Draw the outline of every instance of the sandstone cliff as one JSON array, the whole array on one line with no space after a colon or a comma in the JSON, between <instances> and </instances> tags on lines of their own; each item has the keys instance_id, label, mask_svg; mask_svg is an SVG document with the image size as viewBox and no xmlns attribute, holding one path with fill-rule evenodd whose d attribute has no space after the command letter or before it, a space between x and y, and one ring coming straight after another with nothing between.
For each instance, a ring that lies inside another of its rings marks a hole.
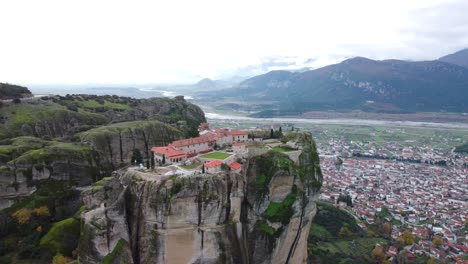
<instances>
[{"instance_id":1,"label":"sandstone cliff","mask_svg":"<svg viewBox=\"0 0 468 264\"><path fill-rule=\"evenodd\" d=\"M183 133L179 130L171 126L158 121L135 121L131 122L125 122L101 127L84 132L79 135L82 142L90 145L94 150L98 152L103 162L110 164L113 168L117 168L121 165L130 163L133 150L136 149L141 150L145 158L151 157L150 150L152 146L164 146L182 137Z\"/></svg>"},{"instance_id":2,"label":"sandstone cliff","mask_svg":"<svg viewBox=\"0 0 468 264\"><path fill-rule=\"evenodd\" d=\"M82 214L82 227L79 248L79 259L85 263L99 263L104 260L109 263L307 263L307 239L311 223L315 213L315 203L321 184L321 173L315 145L309 133L289 135L290 139L298 143L302 153L292 161L286 154L270 152L244 161L242 175L226 171L216 175L205 175L169 177L127 169L118 171L104 183L87 190L81 195L86 209Z\"/></svg>"},{"instance_id":3,"label":"sandstone cliff","mask_svg":"<svg viewBox=\"0 0 468 264\"><path fill-rule=\"evenodd\" d=\"M122 122L145 120L157 120L172 125L183 132L187 136L194 134L201 122L206 122L203 111L197 106L187 102L182 98L171 99L167 98L134 99L130 98L122 98L114 96L101 96L75 95L66 97L58 96L32 99L28 101L17 104L10 103L3 106L0 112L0 139L21 136L33 136L46 139L59 138L71 138L76 133L88 130L99 126Z\"/></svg>"},{"instance_id":4,"label":"sandstone cliff","mask_svg":"<svg viewBox=\"0 0 468 264\"><path fill-rule=\"evenodd\" d=\"M65 143L54 141L48 141L33 137L18 137L1 143L11 143L8 145L0 145L0 209L10 206L19 197L28 195L36 190L35 183L42 180L53 180L68 181L77 186L81 186L88 185L96 181L106 174L110 172L110 168L101 165L99 161L98 153L92 150L90 146L76 143Z\"/></svg>"}]
</instances>

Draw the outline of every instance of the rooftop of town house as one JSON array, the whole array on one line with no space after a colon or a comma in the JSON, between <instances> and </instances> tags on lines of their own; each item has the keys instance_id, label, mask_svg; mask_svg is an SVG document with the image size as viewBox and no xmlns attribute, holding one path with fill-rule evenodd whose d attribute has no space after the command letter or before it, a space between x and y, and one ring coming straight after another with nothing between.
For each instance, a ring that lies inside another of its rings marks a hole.
<instances>
[{"instance_id":1,"label":"rooftop of town house","mask_svg":"<svg viewBox=\"0 0 468 264\"><path fill-rule=\"evenodd\" d=\"M236 170L241 168L241 164L237 162L231 162L233 163L229 164L229 166L232 170Z\"/></svg>"},{"instance_id":2,"label":"rooftop of town house","mask_svg":"<svg viewBox=\"0 0 468 264\"><path fill-rule=\"evenodd\" d=\"M214 161L209 161L204 164L205 168L211 168L216 167L221 165L223 163L219 160L212 160Z\"/></svg>"},{"instance_id":3,"label":"rooftop of town house","mask_svg":"<svg viewBox=\"0 0 468 264\"><path fill-rule=\"evenodd\" d=\"M228 135L237 136L245 135L249 134L245 131L228 131L227 133Z\"/></svg>"},{"instance_id":4,"label":"rooftop of town house","mask_svg":"<svg viewBox=\"0 0 468 264\"><path fill-rule=\"evenodd\" d=\"M168 146L178 147L191 146L189 145L200 144L210 142L212 142L216 140L214 136L212 135L206 135L202 136L191 138L174 141Z\"/></svg>"},{"instance_id":5,"label":"rooftop of town house","mask_svg":"<svg viewBox=\"0 0 468 264\"><path fill-rule=\"evenodd\" d=\"M151 151L159 154L164 155L169 158L175 158L187 156L186 153L177 150L172 147L168 146L170 147L155 147L151 148Z\"/></svg>"}]
</instances>

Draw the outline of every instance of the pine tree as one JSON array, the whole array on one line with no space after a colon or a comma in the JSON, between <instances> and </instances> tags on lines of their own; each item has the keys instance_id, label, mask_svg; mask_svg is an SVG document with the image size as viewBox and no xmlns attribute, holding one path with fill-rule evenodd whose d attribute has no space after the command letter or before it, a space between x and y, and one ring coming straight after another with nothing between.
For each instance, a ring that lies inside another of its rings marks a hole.
<instances>
[{"instance_id":1,"label":"pine tree","mask_svg":"<svg viewBox=\"0 0 468 264\"><path fill-rule=\"evenodd\" d=\"M155 167L155 165L154 152L151 152L151 168L154 169Z\"/></svg>"},{"instance_id":2,"label":"pine tree","mask_svg":"<svg viewBox=\"0 0 468 264\"><path fill-rule=\"evenodd\" d=\"M163 166L166 162L166 158L164 154L163 153L162 162Z\"/></svg>"},{"instance_id":3,"label":"pine tree","mask_svg":"<svg viewBox=\"0 0 468 264\"><path fill-rule=\"evenodd\" d=\"M203 163L202 168L202 173L205 173L205 168Z\"/></svg>"},{"instance_id":4,"label":"pine tree","mask_svg":"<svg viewBox=\"0 0 468 264\"><path fill-rule=\"evenodd\" d=\"M133 165L137 165L143 162L143 159L141 154L139 150L137 149L133 149L131 160L131 161Z\"/></svg>"}]
</instances>

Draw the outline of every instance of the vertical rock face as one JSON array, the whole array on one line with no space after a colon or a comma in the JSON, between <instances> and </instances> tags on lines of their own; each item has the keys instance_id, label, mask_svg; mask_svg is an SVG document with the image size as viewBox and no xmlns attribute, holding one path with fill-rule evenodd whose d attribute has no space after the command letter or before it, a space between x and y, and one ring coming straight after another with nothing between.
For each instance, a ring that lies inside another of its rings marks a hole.
<instances>
[{"instance_id":1,"label":"vertical rock face","mask_svg":"<svg viewBox=\"0 0 468 264\"><path fill-rule=\"evenodd\" d=\"M100 164L96 152L92 150L89 146L82 144L55 142L57 141L46 141L38 138L30 137L19 137L11 140L11 145L6 145L0 146L0 150L4 153L5 159L0 162L0 209L11 206L18 197L29 195L36 190L36 183L42 180L51 180L72 182L75 185L82 186L91 184L103 176L100 176L110 170Z\"/></svg>"},{"instance_id":2,"label":"vertical rock face","mask_svg":"<svg viewBox=\"0 0 468 264\"><path fill-rule=\"evenodd\" d=\"M134 149L142 150L142 155L146 158L150 158L150 150L152 146L162 146L167 144L182 137L182 132L171 126L158 121L133 121L114 124L89 130L80 134L81 141L90 145L98 153L103 163L108 164L115 169L123 164L128 164L131 160L132 153Z\"/></svg>"},{"instance_id":3,"label":"vertical rock face","mask_svg":"<svg viewBox=\"0 0 468 264\"><path fill-rule=\"evenodd\" d=\"M119 171L111 178L84 192L82 197L87 210L82 213L82 231L79 249L80 260L85 263L98 263L104 259L112 263L291 263L307 263L307 238L312 220L315 214L315 203L321 184L321 175L318 157L311 134L291 134L290 139L298 143L302 153L292 161L286 154L271 152L250 158L244 162L242 174L225 172L215 175L206 175L170 177L138 172L131 169Z\"/></svg>"}]
</instances>

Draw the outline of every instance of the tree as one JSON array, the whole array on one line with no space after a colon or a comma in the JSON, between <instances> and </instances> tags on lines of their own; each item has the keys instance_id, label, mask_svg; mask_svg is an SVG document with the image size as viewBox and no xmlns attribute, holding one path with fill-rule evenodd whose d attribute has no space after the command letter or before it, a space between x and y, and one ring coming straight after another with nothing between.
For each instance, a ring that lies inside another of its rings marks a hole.
<instances>
[{"instance_id":1,"label":"tree","mask_svg":"<svg viewBox=\"0 0 468 264\"><path fill-rule=\"evenodd\" d=\"M353 233L350 231L348 227L344 225L343 228L342 226L339 232L339 236L345 238L352 236Z\"/></svg>"},{"instance_id":2,"label":"tree","mask_svg":"<svg viewBox=\"0 0 468 264\"><path fill-rule=\"evenodd\" d=\"M274 136L274 131L272 128L270 131L270 138L273 138Z\"/></svg>"},{"instance_id":3,"label":"tree","mask_svg":"<svg viewBox=\"0 0 468 264\"><path fill-rule=\"evenodd\" d=\"M409 253L407 249L404 249L400 251L397 256L398 264L404 264L408 262L408 253Z\"/></svg>"},{"instance_id":4,"label":"tree","mask_svg":"<svg viewBox=\"0 0 468 264\"><path fill-rule=\"evenodd\" d=\"M441 246L442 244L442 240L440 236L435 236L433 240L432 239L432 243L436 246Z\"/></svg>"},{"instance_id":5,"label":"tree","mask_svg":"<svg viewBox=\"0 0 468 264\"><path fill-rule=\"evenodd\" d=\"M205 173L205 168L203 163L202 168L202 173Z\"/></svg>"},{"instance_id":6,"label":"tree","mask_svg":"<svg viewBox=\"0 0 468 264\"><path fill-rule=\"evenodd\" d=\"M342 202L346 202L347 206L353 207L352 200L351 196L349 195L340 195L337 200L337 203Z\"/></svg>"},{"instance_id":7,"label":"tree","mask_svg":"<svg viewBox=\"0 0 468 264\"><path fill-rule=\"evenodd\" d=\"M385 255L381 246L379 245L377 245L372 252L372 256L373 256L377 263L383 263L383 262L385 259Z\"/></svg>"},{"instance_id":8,"label":"tree","mask_svg":"<svg viewBox=\"0 0 468 264\"><path fill-rule=\"evenodd\" d=\"M29 223L32 214L32 210L27 208L21 208L12 214L12 217L20 224L24 224Z\"/></svg>"},{"instance_id":9,"label":"tree","mask_svg":"<svg viewBox=\"0 0 468 264\"><path fill-rule=\"evenodd\" d=\"M131 162L133 165L137 165L142 163L143 161L143 159L141 153L138 149L134 148L132 153Z\"/></svg>"},{"instance_id":10,"label":"tree","mask_svg":"<svg viewBox=\"0 0 468 264\"><path fill-rule=\"evenodd\" d=\"M427 262L427 264L435 264L435 261L433 257L431 257Z\"/></svg>"},{"instance_id":11,"label":"tree","mask_svg":"<svg viewBox=\"0 0 468 264\"><path fill-rule=\"evenodd\" d=\"M151 152L151 168L154 169L155 167L155 165L154 152Z\"/></svg>"},{"instance_id":12,"label":"tree","mask_svg":"<svg viewBox=\"0 0 468 264\"><path fill-rule=\"evenodd\" d=\"M390 235L391 233L392 228L390 223L388 222L385 223L381 225L381 229L382 233L384 233L386 235Z\"/></svg>"},{"instance_id":13,"label":"tree","mask_svg":"<svg viewBox=\"0 0 468 264\"><path fill-rule=\"evenodd\" d=\"M163 153L162 162L163 166L166 162L166 158L164 154Z\"/></svg>"},{"instance_id":14,"label":"tree","mask_svg":"<svg viewBox=\"0 0 468 264\"><path fill-rule=\"evenodd\" d=\"M400 244L401 244L402 247L405 243L403 236L400 236L396 238L396 241Z\"/></svg>"},{"instance_id":15,"label":"tree","mask_svg":"<svg viewBox=\"0 0 468 264\"><path fill-rule=\"evenodd\" d=\"M405 245L409 245L413 244L415 239L414 238L413 234L409 231L405 231L403 234L403 240Z\"/></svg>"},{"instance_id":16,"label":"tree","mask_svg":"<svg viewBox=\"0 0 468 264\"><path fill-rule=\"evenodd\" d=\"M36 215L39 216L48 216L50 215L49 208L46 206L42 206L38 208L36 208L33 210Z\"/></svg>"},{"instance_id":17,"label":"tree","mask_svg":"<svg viewBox=\"0 0 468 264\"><path fill-rule=\"evenodd\" d=\"M53 257L52 264L65 264L69 262L70 260L62 255L62 254L59 253Z\"/></svg>"},{"instance_id":18,"label":"tree","mask_svg":"<svg viewBox=\"0 0 468 264\"><path fill-rule=\"evenodd\" d=\"M279 132L283 133L282 132L282 127L280 125L279 130Z\"/></svg>"}]
</instances>

